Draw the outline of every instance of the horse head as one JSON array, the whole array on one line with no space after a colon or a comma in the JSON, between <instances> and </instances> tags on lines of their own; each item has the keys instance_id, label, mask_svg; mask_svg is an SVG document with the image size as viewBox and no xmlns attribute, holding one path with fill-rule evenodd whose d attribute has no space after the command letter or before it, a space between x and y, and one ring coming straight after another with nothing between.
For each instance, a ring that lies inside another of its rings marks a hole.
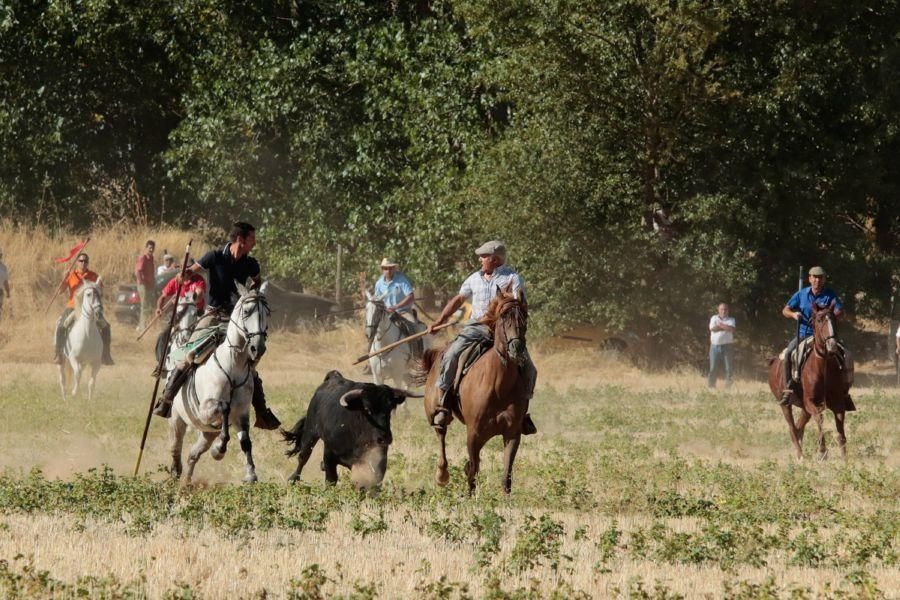
<instances>
[{"instance_id":1,"label":"horse head","mask_svg":"<svg viewBox=\"0 0 900 600\"><path fill-rule=\"evenodd\" d=\"M500 289L490 305L484 321L494 332L495 343L502 355L507 355L516 362L519 363L525 359L527 323L527 311L518 291L512 291L512 282L503 289Z\"/></svg>"},{"instance_id":2,"label":"horse head","mask_svg":"<svg viewBox=\"0 0 900 600\"><path fill-rule=\"evenodd\" d=\"M100 286L96 282L84 281L75 294L75 299L76 311L78 315L94 319L98 318L102 313L102 295Z\"/></svg>"},{"instance_id":3,"label":"horse head","mask_svg":"<svg viewBox=\"0 0 900 600\"><path fill-rule=\"evenodd\" d=\"M179 331L186 331L192 329L197 320L198 312L197 304L198 294L194 291L189 291L179 299L177 309L178 310L177 317L178 325L177 327Z\"/></svg>"},{"instance_id":4,"label":"horse head","mask_svg":"<svg viewBox=\"0 0 900 600\"><path fill-rule=\"evenodd\" d=\"M247 287L236 281L236 286L240 296L231 314L227 337L229 344L247 352L252 363L258 362L265 353L269 310L265 294L265 284L259 287Z\"/></svg>"},{"instance_id":5,"label":"horse head","mask_svg":"<svg viewBox=\"0 0 900 600\"><path fill-rule=\"evenodd\" d=\"M385 306L381 296L374 296L367 291L366 293L365 322L365 334L369 344L371 345L378 332L385 313Z\"/></svg>"},{"instance_id":6,"label":"horse head","mask_svg":"<svg viewBox=\"0 0 900 600\"><path fill-rule=\"evenodd\" d=\"M813 332L816 350L820 354L832 355L838 352L838 347L834 311L835 303L833 300L828 306L822 307L814 303L811 321Z\"/></svg>"}]
</instances>

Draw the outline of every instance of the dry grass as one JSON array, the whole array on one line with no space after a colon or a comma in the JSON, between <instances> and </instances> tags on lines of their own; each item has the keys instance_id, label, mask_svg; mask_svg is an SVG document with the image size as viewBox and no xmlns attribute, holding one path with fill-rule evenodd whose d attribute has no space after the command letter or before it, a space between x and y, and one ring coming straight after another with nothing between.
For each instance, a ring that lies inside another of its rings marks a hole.
<instances>
[{"instance_id":1,"label":"dry grass","mask_svg":"<svg viewBox=\"0 0 900 600\"><path fill-rule=\"evenodd\" d=\"M329 579L320 586L324 595L353 592L355 585L370 585L381 597L459 597L462 583L475 598L493 591L490 576L503 577L503 589L530 588L544 596L564 583L563 597L580 590L594 597L626 596L640 577L652 598L654 581L685 597L721 597L727 582L760 583L773 576L776 596L807 587L811 596L836 597L834 589L850 590L847 597L867 597L847 582L863 569L886 597L897 597L900 581L896 558L873 558L864 566L845 564L852 545L874 535L868 525L898 523L896 500L886 499L900 478L900 448L895 417L900 401L897 391L865 386L854 391L860 411L848 417L850 459L794 466L784 423L762 381L738 380L731 393L708 393L701 375L687 370L649 375L595 349L534 340L530 346L541 376L532 411L541 433L522 441L511 500L499 495L500 451L497 442L486 447L478 495L470 500L461 489L464 431L456 424L447 438L453 481L449 490L438 490L432 481L437 449L419 403L412 401L393 418L394 439L383 499L355 499L344 477L323 531L250 527L232 531L213 524L202 528L182 523L174 512L135 534L130 517L110 518L63 509L23 511L0 507L0 557L23 572L25 562L67 583L87 574L136 583L140 595L158 597L181 581L202 597L284 596L300 587L303 569L317 563ZM105 463L123 477L131 473L151 388L152 336L135 343L133 329L114 326L115 367L101 369L93 405L79 399L61 405L55 385L55 368L45 362L54 312L45 317L34 310L57 274L47 262L72 242L4 228L1 241L13 275L15 321L4 320L0 345L0 465L21 474L37 466L50 478L66 478ZM269 350L260 368L274 411L289 425L302 414L312 392L327 371L337 368L349 377L363 378L351 364L365 344L357 326L346 322L336 329L315 333L271 332ZM785 534L800 545L803 527L813 526L828 556L818 567L804 566L800 550L781 546L764 549L761 566L739 561L731 566L716 560L687 564L662 552L681 535L700 535L708 526L742 528L742 512L755 513L760 535ZM131 232L98 235L91 254L97 270L111 278L129 280L131 264L144 238L154 236L160 248L182 245L183 232ZM283 503L298 501L283 483L294 467L274 433L252 432L261 481L277 484L267 491ZM544 555L527 568L509 569L532 516L544 516L562 527L556 565ZM201 483L193 494L217 494L241 479L243 465L236 444L221 463L204 456L196 470ZM666 512L652 503L667 494L686 499L710 499L723 521ZM470 526L474 518L491 510L504 519L497 546L482 565L477 557L481 542ZM166 479L156 468L168 462L165 424L154 418L143 464L155 481ZM303 495L333 497L322 487L318 448L304 473ZM816 513L812 521L785 519L782 509L803 501ZM643 556L637 549L640 536L660 536ZM611 547L604 541L614 523L623 538ZM371 533L360 533L360 517L379 526ZM795 478L813 489L789 487ZM434 591L445 575L445 594Z\"/></svg>"}]
</instances>

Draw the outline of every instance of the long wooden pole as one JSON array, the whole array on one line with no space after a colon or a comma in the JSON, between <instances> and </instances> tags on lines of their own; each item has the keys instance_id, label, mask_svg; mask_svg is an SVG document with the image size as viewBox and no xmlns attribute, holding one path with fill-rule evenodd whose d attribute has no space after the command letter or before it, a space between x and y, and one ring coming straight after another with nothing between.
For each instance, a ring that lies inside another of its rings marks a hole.
<instances>
[{"instance_id":1,"label":"long wooden pole","mask_svg":"<svg viewBox=\"0 0 900 600\"><path fill-rule=\"evenodd\" d=\"M84 249L89 243L91 238L87 237L83 245L71 260L64 276L62 280L56 289L56 291L45 309L45 316L62 290L65 283L75 266L78 256L83 253Z\"/></svg>"},{"instance_id":2,"label":"long wooden pole","mask_svg":"<svg viewBox=\"0 0 900 600\"><path fill-rule=\"evenodd\" d=\"M142 338L150 329L162 315L171 305L175 297L173 297L166 301L160 313L161 314L154 315L153 319L149 322L143 331L137 336L136 341L140 341Z\"/></svg>"},{"instance_id":3,"label":"long wooden pole","mask_svg":"<svg viewBox=\"0 0 900 600\"><path fill-rule=\"evenodd\" d=\"M358 364L373 357L394 349L395 348L409 342L429 334L429 330L427 330L407 337L386 346L374 352L369 353L359 357L353 364L354 365ZM458 321L455 321L435 327L433 331L438 331L458 323Z\"/></svg>"},{"instance_id":4,"label":"long wooden pole","mask_svg":"<svg viewBox=\"0 0 900 600\"><path fill-rule=\"evenodd\" d=\"M147 437L158 390L162 370L168 355L171 332L174 327L176 313L173 309L165 339L164 348L159 361L154 384L146 419L134 472L134 477L138 474ZM191 251L192 239L188 242L174 298L180 297L183 281Z\"/></svg>"}]
</instances>

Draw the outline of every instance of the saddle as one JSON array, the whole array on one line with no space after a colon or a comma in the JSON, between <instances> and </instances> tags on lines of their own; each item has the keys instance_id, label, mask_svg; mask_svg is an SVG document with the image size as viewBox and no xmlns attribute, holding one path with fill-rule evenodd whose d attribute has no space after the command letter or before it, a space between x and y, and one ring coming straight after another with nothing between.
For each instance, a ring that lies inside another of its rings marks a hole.
<instances>
[{"instance_id":1,"label":"saddle","mask_svg":"<svg viewBox=\"0 0 900 600\"><path fill-rule=\"evenodd\" d=\"M792 381L800 381L800 374L805 363L810 354L814 349L814 337L810 336L802 340L791 354ZM838 350L837 357L848 385L852 385L854 377L854 363L850 353L842 342L838 341ZM784 349L778 357L783 361L785 357Z\"/></svg>"},{"instance_id":2,"label":"saddle","mask_svg":"<svg viewBox=\"0 0 900 600\"><path fill-rule=\"evenodd\" d=\"M460 354L457 371L455 375L452 388L454 395L458 397L459 388L462 380L478 359L493 347L493 341L484 341L479 343L473 343L465 347Z\"/></svg>"},{"instance_id":3,"label":"saddle","mask_svg":"<svg viewBox=\"0 0 900 600\"><path fill-rule=\"evenodd\" d=\"M195 331L196 339L188 341L185 345L173 348L170 353L170 360L173 365L181 363L199 365L203 365L224 338L227 328L227 322Z\"/></svg>"},{"instance_id":4,"label":"saddle","mask_svg":"<svg viewBox=\"0 0 900 600\"><path fill-rule=\"evenodd\" d=\"M415 310L410 311L415 321L410 321L397 312L390 314L390 320L399 328L402 337L408 337L424 330L424 324L419 322ZM408 342L411 350L412 358L417 361L421 360L424 354L424 342L421 338Z\"/></svg>"}]
</instances>

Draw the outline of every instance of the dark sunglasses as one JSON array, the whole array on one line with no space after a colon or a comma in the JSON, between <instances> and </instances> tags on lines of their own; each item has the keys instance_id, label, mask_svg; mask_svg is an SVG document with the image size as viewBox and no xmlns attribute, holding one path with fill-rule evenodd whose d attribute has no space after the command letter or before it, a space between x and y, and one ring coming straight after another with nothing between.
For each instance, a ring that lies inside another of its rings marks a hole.
<instances>
[{"instance_id":1,"label":"dark sunglasses","mask_svg":"<svg viewBox=\"0 0 900 600\"><path fill-rule=\"evenodd\" d=\"M80 263L87 263L90 262L86 259L80 259L76 261Z\"/></svg>"}]
</instances>

